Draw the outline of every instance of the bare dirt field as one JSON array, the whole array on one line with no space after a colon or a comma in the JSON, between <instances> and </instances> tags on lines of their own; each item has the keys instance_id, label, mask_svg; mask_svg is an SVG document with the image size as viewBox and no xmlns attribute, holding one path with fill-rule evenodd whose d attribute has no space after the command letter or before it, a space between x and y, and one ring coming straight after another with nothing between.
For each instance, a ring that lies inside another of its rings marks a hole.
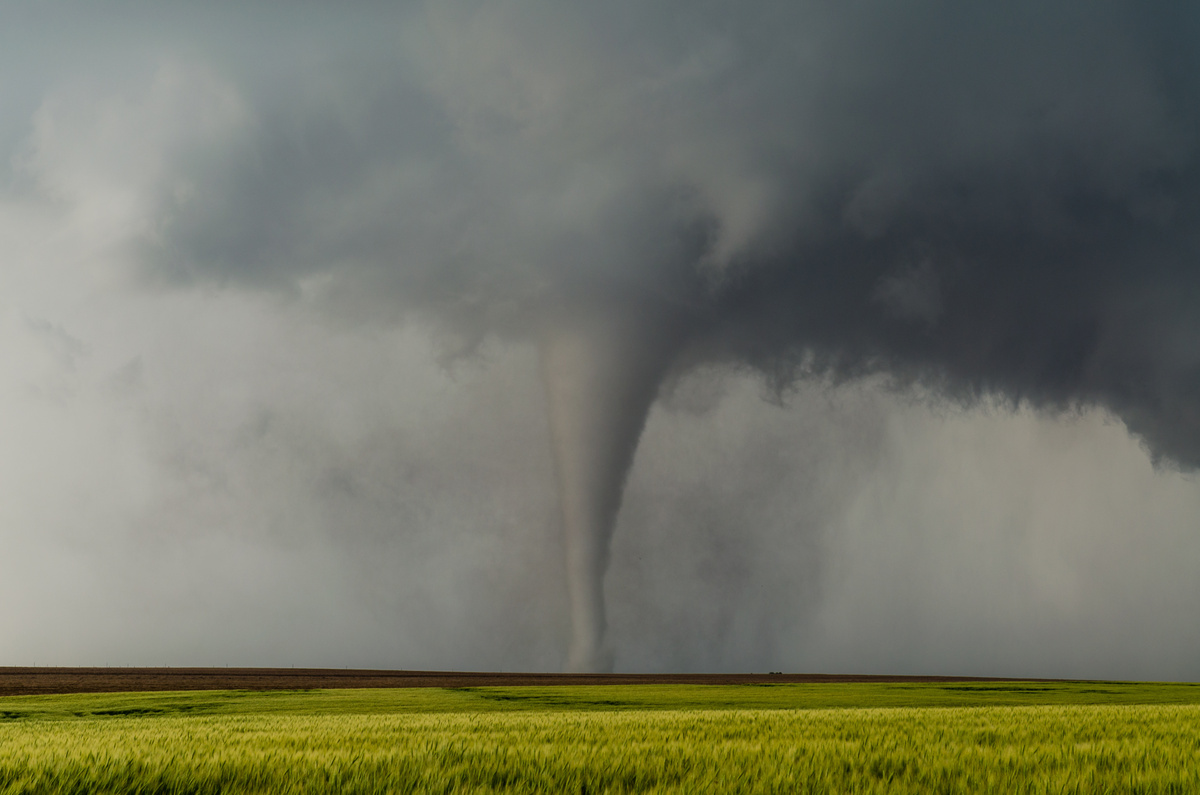
<instances>
[{"instance_id":1,"label":"bare dirt field","mask_svg":"<svg viewBox=\"0 0 1200 795\"><path fill-rule=\"evenodd\" d=\"M990 681L977 677L834 675L828 674L585 674L421 671L336 669L260 668L0 667L0 696L64 693L209 690L225 689L269 690L367 688L454 687L545 685L810 683L815 682L923 682Z\"/></svg>"}]
</instances>

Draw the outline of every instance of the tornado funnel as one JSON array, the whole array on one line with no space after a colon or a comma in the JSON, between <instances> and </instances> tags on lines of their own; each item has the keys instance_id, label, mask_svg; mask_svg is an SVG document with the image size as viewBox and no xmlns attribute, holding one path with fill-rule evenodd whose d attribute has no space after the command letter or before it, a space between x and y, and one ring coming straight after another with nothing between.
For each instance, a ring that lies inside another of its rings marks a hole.
<instances>
[{"instance_id":1,"label":"tornado funnel","mask_svg":"<svg viewBox=\"0 0 1200 795\"><path fill-rule=\"evenodd\" d=\"M613 668L613 652L605 642L606 622L602 580L608 564L610 542L626 479L650 407L680 339L679 329L666 312L642 305L590 305L553 320L541 340L541 362L563 520L571 625L567 670L577 672L607 672Z\"/></svg>"}]
</instances>

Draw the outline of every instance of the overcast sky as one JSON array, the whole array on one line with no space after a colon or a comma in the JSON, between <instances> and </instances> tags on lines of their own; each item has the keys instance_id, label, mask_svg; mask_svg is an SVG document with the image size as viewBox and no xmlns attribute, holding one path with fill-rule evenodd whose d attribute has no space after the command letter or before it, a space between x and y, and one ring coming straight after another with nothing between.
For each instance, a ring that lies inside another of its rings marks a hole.
<instances>
[{"instance_id":1,"label":"overcast sky","mask_svg":"<svg viewBox=\"0 0 1200 795\"><path fill-rule=\"evenodd\" d=\"M238 665L561 670L568 633L559 510L535 340L557 310L650 296L682 319L688 338L649 415L619 516L606 583L617 671L788 671L1200 679L1200 480L1200 138L1200 18L1185 2L1014 2L972 12L952 2L659 3L457 2L387 4L59 2L11 0L0 9L0 665Z\"/></svg>"}]
</instances>

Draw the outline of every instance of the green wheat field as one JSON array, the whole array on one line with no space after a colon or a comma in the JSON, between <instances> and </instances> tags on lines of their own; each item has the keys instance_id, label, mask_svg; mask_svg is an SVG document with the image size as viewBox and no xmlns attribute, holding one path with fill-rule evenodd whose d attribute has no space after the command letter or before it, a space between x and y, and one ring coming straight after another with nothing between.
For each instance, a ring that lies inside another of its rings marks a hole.
<instances>
[{"instance_id":1,"label":"green wheat field","mask_svg":"<svg viewBox=\"0 0 1200 795\"><path fill-rule=\"evenodd\" d=\"M1200 684L990 682L918 684L641 685L443 689L99 694L0 698L0 793L708 793L1200 793Z\"/></svg>"}]
</instances>

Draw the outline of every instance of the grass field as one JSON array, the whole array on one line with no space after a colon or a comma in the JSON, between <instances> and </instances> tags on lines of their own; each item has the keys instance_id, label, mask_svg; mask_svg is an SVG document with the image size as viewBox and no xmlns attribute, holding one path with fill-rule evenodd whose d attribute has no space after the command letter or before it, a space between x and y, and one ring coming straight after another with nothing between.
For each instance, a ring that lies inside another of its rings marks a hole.
<instances>
[{"instance_id":1,"label":"grass field","mask_svg":"<svg viewBox=\"0 0 1200 795\"><path fill-rule=\"evenodd\" d=\"M1200 792L1200 686L1105 683L889 683L756 686L637 686L320 691L159 693L13 697L0 699L0 793L135 792L139 793L668 792L818 792L1173 793Z\"/></svg>"}]
</instances>

